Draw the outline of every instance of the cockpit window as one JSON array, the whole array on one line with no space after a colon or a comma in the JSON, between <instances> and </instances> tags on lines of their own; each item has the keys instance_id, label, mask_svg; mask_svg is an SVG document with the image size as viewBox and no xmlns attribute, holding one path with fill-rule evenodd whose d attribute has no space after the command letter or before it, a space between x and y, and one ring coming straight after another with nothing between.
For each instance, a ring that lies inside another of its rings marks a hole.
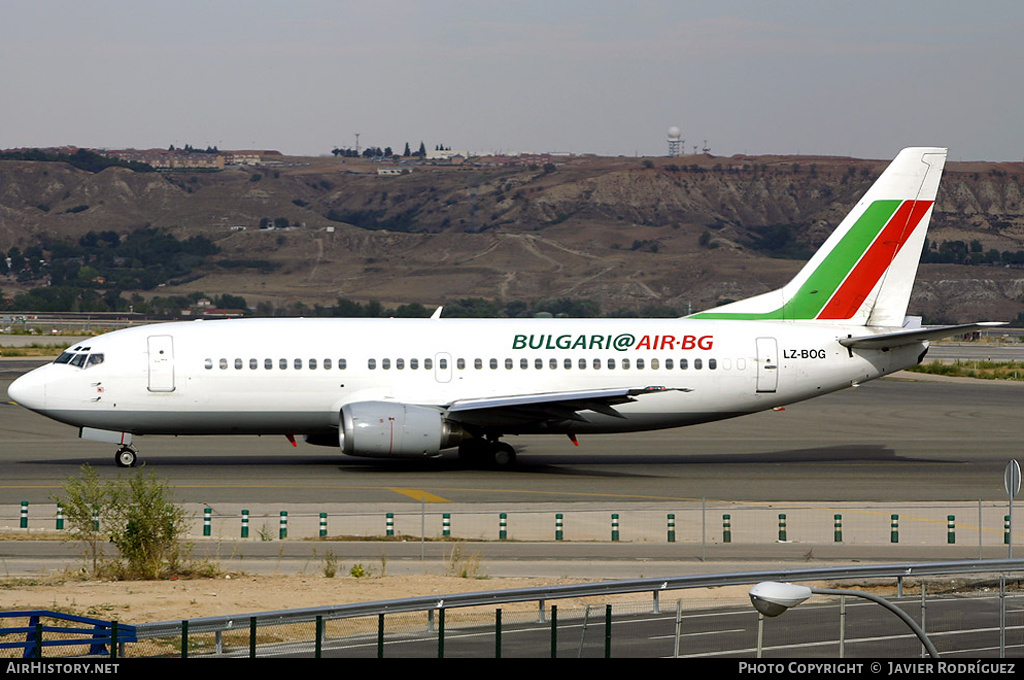
<instances>
[{"instance_id":1,"label":"cockpit window","mask_svg":"<svg viewBox=\"0 0 1024 680\"><path fill-rule=\"evenodd\" d=\"M104 353L88 353L89 347L80 347L62 353L53 362L57 364L69 364L76 367L83 368L87 368L104 363Z\"/></svg>"}]
</instances>

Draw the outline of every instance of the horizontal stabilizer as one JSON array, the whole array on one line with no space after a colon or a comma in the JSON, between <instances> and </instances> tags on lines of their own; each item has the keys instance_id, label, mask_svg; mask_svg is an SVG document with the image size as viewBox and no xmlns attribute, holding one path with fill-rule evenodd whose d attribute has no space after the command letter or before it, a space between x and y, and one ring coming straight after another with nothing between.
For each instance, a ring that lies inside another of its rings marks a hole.
<instances>
[{"instance_id":1,"label":"horizontal stabilizer","mask_svg":"<svg viewBox=\"0 0 1024 680\"><path fill-rule=\"evenodd\" d=\"M975 323L943 326L923 327L873 335L844 338L839 340L840 344L849 348L870 349L887 349L934 340L1005 325L1005 322L979 322Z\"/></svg>"}]
</instances>

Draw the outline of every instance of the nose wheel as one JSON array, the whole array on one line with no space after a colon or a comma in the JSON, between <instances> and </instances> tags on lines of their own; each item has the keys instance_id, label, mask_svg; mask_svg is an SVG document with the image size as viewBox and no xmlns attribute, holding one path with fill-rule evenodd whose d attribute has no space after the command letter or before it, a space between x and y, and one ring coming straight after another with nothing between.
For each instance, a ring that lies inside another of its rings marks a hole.
<instances>
[{"instance_id":1,"label":"nose wheel","mask_svg":"<svg viewBox=\"0 0 1024 680\"><path fill-rule=\"evenodd\" d=\"M138 456L137 452L130 446L124 446L117 451L115 455L115 461L118 467L130 468L135 466L137 462Z\"/></svg>"}]
</instances>

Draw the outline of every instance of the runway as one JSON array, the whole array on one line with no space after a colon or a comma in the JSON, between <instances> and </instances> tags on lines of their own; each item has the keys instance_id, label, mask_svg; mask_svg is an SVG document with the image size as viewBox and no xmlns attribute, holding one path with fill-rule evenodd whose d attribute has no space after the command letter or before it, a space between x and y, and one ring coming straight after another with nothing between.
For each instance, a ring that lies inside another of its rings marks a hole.
<instances>
[{"instance_id":1,"label":"runway","mask_svg":"<svg viewBox=\"0 0 1024 680\"><path fill-rule=\"evenodd\" d=\"M453 452L438 459L385 461L347 457L330 448L290 445L284 437L145 437L137 439L142 461L186 503L303 503L419 503L421 498L440 503L588 503L715 499L741 502L802 501L1004 501L1003 471L1008 460L1020 457L1024 384L961 380L936 380L902 374L772 412L693 427L645 433L581 437L578 449L565 437L509 437L520 453L518 467L509 471L462 469ZM113 465L113 446L78 440L76 430L27 411L4 400L0 408L0 488L5 504L25 500L35 503L49 502L67 478L87 463L111 479L122 471ZM6 363L0 387L5 393L18 364Z\"/></svg>"}]
</instances>

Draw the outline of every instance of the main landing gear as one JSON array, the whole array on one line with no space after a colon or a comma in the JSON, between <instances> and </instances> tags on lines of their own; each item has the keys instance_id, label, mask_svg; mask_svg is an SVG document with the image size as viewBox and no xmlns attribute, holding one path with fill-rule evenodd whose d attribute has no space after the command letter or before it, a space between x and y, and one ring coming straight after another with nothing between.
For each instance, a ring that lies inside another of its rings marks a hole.
<instances>
[{"instance_id":1,"label":"main landing gear","mask_svg":"<svg viewBox=\"0 0 1024 680\"><path fill-rule=\"evenodd\" d=\"M134 448L128 445L124 445L115 454L115 462L118 467L132 468L136 465L138 458L138 453Z\"/></svg>"},{"instance_id":2,"label":"main landing gear","mask_svg":"<svg viewBox=\"0 0 1024 680\"><path fill-rule=\"evenodd\" d=\"M510 468L516 464L516 451L511 445L500 441L496 438L489 439L473 438L464 441L459 445L458 450L459 459L464 463L476 467Z\"/></svg>"}]
</instances>

